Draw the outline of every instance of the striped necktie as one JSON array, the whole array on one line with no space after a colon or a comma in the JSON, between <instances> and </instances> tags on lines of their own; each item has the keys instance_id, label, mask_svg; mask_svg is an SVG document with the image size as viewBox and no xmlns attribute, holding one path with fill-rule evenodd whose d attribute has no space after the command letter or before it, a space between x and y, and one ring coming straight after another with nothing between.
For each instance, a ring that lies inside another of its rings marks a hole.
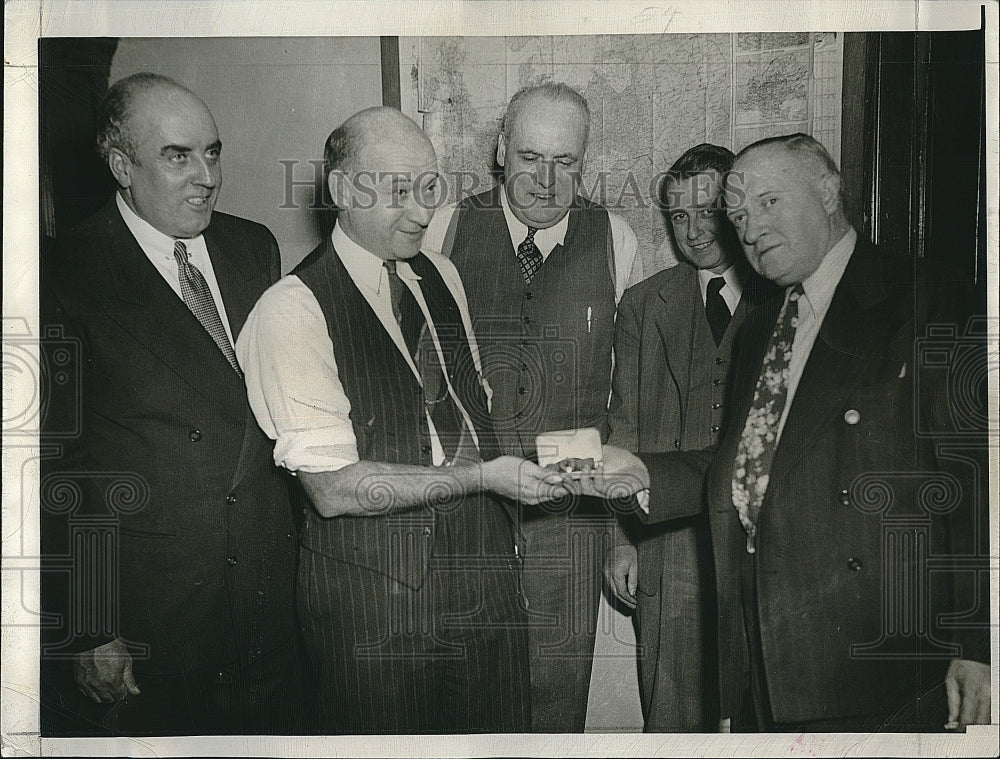
<instances>
[{"instance_id":1,"label":"striped necktie","mask_svg":"<svg viewBox=\"0 0 1000 759\"><path fill-rule=\"evenodd\" d=\"M242 378L244 374L240 368L208 285L200 270L189 261L189 254L185 245L181 240L175 240L173 253L177 261L182 297L184 302L209 334L238 375Z\"/></svg>"},{"instance_id":2,"label":"striped necktie","mask_svg":"<svg viewBox=\"0 0 1000 759\"><path fill-rule=\"evenodd\" d=\"M803 293L802 284L796 284L792 288L778 318L764 357L751 404L737 451L732 482L732 498L740 520L747 534L747 551L754 554L757 525L761 507L768 486L770 469L776 448L779 423L787 400L789 367L795 333L798 321L799 299Z\"/></svg>"}]
</instances>

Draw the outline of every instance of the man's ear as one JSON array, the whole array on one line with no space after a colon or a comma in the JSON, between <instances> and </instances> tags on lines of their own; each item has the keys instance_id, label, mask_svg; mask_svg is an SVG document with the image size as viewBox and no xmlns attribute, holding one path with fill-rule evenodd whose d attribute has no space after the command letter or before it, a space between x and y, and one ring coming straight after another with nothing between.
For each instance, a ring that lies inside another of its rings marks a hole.
<instances>
[{"instance_id":1,"label":"man's ear","mask_svg":"<svg viewBox=\"0 0 1000 759\"><path fill-rule=\"evenodd\" d=\"M132 160L122 151L118 148L112 146L107 159L109 168L118 185L123 188L129 188L131 184L131 170L133 166Z\"/></svg>"},{"instance_id":2,"label":"man's ear","mask_svg":"<svg viewBox=\"0 0 1000 759\"><path fill-rule=\"evenodd\" d=\"M341 170L334 170L329 173L327 180L327 184L330 194L331 199L335 206L340 209L346 209L350 207L349 203L351 195L351 181L347 174Z\"/></svg>"},{"instance_id":3,"label":"man's ear","mask_svg":"<svg viewBox=\"0 0 1000 759\"><path fill-rule=\"evenodd\" d=\"M500 167L505 167L506 145L506 141L502 131L498 136L496 158L497 162Z\"/></svg>"},{"instance_id":4,"label":"man's ear","mask_svg":"<svg viewBox=\"0 0 1000 759\"><path fill-rule=\"evenodd\" d=\"M819 181L819 187L824 210L829 214L835 213L841 206L840 190L841 188L841 181L839 176L832 174L825 174Z\"/></svg>"}]
</instances>

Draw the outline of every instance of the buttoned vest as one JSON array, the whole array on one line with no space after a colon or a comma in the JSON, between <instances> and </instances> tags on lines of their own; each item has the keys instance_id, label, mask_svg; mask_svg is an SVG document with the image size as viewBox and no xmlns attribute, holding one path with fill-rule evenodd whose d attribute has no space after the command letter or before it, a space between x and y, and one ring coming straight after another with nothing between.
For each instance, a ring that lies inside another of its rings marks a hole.
<instances>
[{"instance_id":1,"label":"buttoned vest","mask_svg":"<svg viewBox=\"0 0 1000 759\"><path fill-rule=\"evenodd\" d=\"M493 390L492 415L503 452L527 457L535 454L535 437L539 432L595 426L606 440L615 308L614 254L608 211L581 196L570 211L564 244L555 246L530 284L526 285L509 234L500 200L502 186L460 202L445 249L462 276L482 358L484 374Z\"/></svg>"},{"instance_id":2,"label":"buttoned vest","mask_svg":"<svg viewBox=\"0 0 1000 759\"><path fill-rule=\"evenodd\" d=\"M431 447L422 387L327 239L293 271L313 293L325 317L340 380L351 405L350 417L360 460L431 466ZM307 513L301 542L305 547L336 559L372 569L416 589L423 581L434 546L436 518L434 509L428 507L377 516L341 516L325 519L310 509ZM481 456L487 460L497 455L497 446L489 420L487 402L473 359L457 303L434 265L422 253L410 261L436 327L451 382L476 427ZM392 477L383 476L361 484L366 502L389 508L393 497ZM497 537L501 546L510 547L514 541L509 532ZM413 299L407 299L412 309L419 308Z\"/></svg>"}]
</instances>

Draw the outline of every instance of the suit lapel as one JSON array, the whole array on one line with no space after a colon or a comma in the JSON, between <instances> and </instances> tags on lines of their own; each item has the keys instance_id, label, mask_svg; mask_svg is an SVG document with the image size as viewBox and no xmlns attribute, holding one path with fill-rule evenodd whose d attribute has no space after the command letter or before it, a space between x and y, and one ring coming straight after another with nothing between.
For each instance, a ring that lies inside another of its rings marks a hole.
<instances>
[{"instance_id":1,"label":"suit lapel","mask_svg":"<svg viewBox=\"0 0 1000 759\"><path fill-rule=\"evenodd\" d=\"M697 304L697 275L695 270L681 262L678 266L684 266L685 275L678 278L672 278L665 282L657 294L661 304L655 314L654 321L662 341L666 361L668 377L673 383L681 408L679 418L683 419L686 409L686 393L689 365L685 362L678 362L678 357L690 356L694 311Z\"/></svg>"},{"instance_id":2,"label":"suit lapel","mask_svg":"<svg viewBox=\"0 0 1000 759\"><path fill-rule=\"evenodd\" d=\"M804 443L843 411L845 400L857 387L878 381L887 369L884 347L899 320L896 312L901 300L892 296L886 285L888 272L872 247L859 241L835 294L803 371L772 466L772 476L793 471L796 463L807 447Z\"/></svg>"},{"instance_id":3,"label":"suit lapel","mask_svg":"<svg viewBox=\"0 0 1000 759\"><path fill-rule=\"evenodd\" d=\"M206 399L217 401L223 394L218 392L219 387L234 389L242 383L216 344L194 315L160 275L129 231L113 202L105 219L109 242L100 252L108 263L114 285L114 297L108 301L108 316L143 344L147 351L162 361L167 367ZM216 273L221 288L225 278L220 271Z\"/></svg>"},{"instance_id":4,"label":"suit lapel","mask_svg":"<svg viewBox=\"0 0 1000 759\"><path fill-rule=\"evenodd\" d=\"M255 270L253 264L255 257L241 255L228 246L213 227L209 226L204 233L204 237L226 311L226 315L235 341L238 336L246 319L256 302L258 294L263 292L270 285L269 274L262 266Z\"/></svg>"}]
</instances>

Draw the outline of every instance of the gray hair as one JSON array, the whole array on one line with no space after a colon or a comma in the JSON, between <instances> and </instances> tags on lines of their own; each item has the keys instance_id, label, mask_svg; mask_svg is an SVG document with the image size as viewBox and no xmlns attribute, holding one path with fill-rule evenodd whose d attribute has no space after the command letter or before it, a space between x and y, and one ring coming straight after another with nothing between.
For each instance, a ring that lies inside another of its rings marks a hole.
<instances>
[{"instance_id":1,"label":"gray hair","mask_svg":"<svg viewBox=\"0 0 1000 759\"><path fill-rule=\"evenodd\" d=\"M813 137L804 133L794 133L792 134L767 138L751 143L737 153L736 160L741 158L751 151L758 148L774 146L782 146L791 151L802 154L807 154L821 162L829 174L839 177L840 172L836 163L822 144Z\"/></svg>"},{"instance_id":2,"label":"gray hair","mask_svg":"<svg viewBox=\"0 0 1000 759\"><path fill-rule=\"evenodd\" d=\"M517 91L510 100L500 123L500 131L506 140L509 140L513 125L516 121L524 101L530 96L538 95L552 101L572 103L583 112L585 131L584 142L586 146L589 136L591 116L589 105L586 99L579 91L567 84L560 82L543 82L543 83L524 87Z\"/></svg>"},{"instance_id":3,"label":"gray hair","mask_svg":"<svg viewBox=\"0 0 1000 759\"><path fill-rule=\"evenodd\" d=\"M129 127L132 107L136 97L158 86L174 87L189 92L187 88L169 77L149 72L140 72L119 80L110 88L100 104L97 115L97 131L96 140L97 150L102 159L107 160L113 148L118 149L134 161L136 152L136 146Z\"/></svg>"}]
</instances>

